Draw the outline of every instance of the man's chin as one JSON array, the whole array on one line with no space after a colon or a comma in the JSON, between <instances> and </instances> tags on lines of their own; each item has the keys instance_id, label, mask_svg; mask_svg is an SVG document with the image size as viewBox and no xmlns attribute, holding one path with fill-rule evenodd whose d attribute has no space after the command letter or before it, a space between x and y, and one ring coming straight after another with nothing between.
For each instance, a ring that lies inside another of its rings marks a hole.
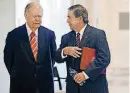
<instances>
[{"instance_id":1,"label":"man's chin","mask_svg":"<svg viewBox=\"0 0 130 93\"><path fill-rule=\"evenodd\" d=\"M71 31L72 30L74 29L70 27Z\"/></svg>"},{"instance_id":2,"label":"man's chin","mask_svg":"<svg viewBox=\"0 0 130 93\"><path fill-rule=\"evenodd\" d=\"M70 24L69 26L72 31L73 29L73 28Z\"/></svg>"},{"instance_id":3,"label":"man's chin","mask_svg":"<svg viewBox=\"0 0 130 93\"><path fill-rule=\"evenodd\" d=\"M36 27L34 28L39 28L40 26L40 24L38 24L34 26Z\"/></svg>"}]
</instances>

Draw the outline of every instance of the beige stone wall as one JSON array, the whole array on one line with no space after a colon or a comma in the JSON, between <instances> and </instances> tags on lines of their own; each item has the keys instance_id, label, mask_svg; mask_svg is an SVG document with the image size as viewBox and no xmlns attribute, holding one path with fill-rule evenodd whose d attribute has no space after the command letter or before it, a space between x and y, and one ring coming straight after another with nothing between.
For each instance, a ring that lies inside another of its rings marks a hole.
<instances>
[{"instance_id":1,"label":"beige stone wall","mask_svg":"<svg viewBox=\"0 0 130 93\"><path fill-rule=\"evenodd\" d=\"M120 30L119 27L119 13L122 12L128 12L128 0L100 0L100 1L105 4L102 4L105 6L99 5L100 6L99 21L98 27L106 29L106 32L108 36L108 39L110 47L112 59L111 62L112 62L111 67L128 67L129 57L129 35L128 30Z\"/></svg>"}]
</instances>

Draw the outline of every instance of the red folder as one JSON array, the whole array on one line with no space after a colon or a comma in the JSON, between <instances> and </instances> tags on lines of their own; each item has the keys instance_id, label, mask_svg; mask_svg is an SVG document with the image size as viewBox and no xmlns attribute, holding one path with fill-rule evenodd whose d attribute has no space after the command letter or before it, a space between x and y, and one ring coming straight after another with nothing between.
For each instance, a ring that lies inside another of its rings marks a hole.
<instances>
[{"instance_id":1,"label":"red folder","mask_svg":"<svg viewBox=\"0 0 130 93\"><path fill-rule=\"evenodd\" d=\"M90 65L91 61L92 63L95 58L96 50L92 48L84 47L82 49L82 54L81 58L80 67L81 70L84 70Z\"/></svg>"}]
</instances>

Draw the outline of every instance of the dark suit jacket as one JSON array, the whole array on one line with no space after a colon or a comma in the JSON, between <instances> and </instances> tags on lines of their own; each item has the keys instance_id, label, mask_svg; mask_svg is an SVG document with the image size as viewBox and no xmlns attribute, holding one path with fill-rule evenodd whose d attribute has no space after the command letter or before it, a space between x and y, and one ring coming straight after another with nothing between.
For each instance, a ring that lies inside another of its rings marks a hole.
<instances>
[{"instance_id":1,"label":"dark suit jacket","mask_svg":"<svg viewBox=\"0 0 130 93\"><path fill-rule=\"evenodd\" d=\"M8 33L8 35L6 39L6 44L4 50L4 61L8 71L10 75L10 93L36 93L37 88L39 92L40 93L54 93L53 78L52 68L54 63L54 60L53 60L56 49L55 36L54 32L42 26L41 25L38 29L38 56L37 61L36 63L31 49L31 48L28 35L27 33L26 26L24 25L22 26L21 26Z\"/></svg>"},{"instance_id":2,"label":"dark suit jacket","mask_svg":"<svg viewBox=\"0 0 130 93\"><path fill-rule=\"evenodd\" d=\"M66 89L67 93L108 93L107 83L106 76L107 75L101 74L101 73L105 71L106 68L110 62L110 54L108 44L106 38L105 32L99 29L93 27L89 25L88 25L85 30L82 37L81 42L79 45L80 48L84 47L88 47L96 49L96 59L89 65L90 66L83 71L88 75L89 79L87 79L85 84L81 87L76 83L75 83L73 79L69 74L68 67L70 67L74 69L79 72L81 72L80 67L80 62L81 58L76 58L76 59L70 56L68 56L64 59L62 59L61 54L61 52L64 47L71 46L75 46L76 39L76 35L75 31L72 31L62 36L61 44L59 49L57 50L56 55L56 60L58 63L62 63L62 62L66 61L67 67L67 87Z\"/></svg>"}]
</instances>

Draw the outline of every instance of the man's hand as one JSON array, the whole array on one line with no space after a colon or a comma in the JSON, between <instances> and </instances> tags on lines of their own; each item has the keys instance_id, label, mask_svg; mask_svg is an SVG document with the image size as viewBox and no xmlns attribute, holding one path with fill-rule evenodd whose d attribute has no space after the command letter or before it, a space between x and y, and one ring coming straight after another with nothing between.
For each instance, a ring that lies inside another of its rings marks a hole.
<instances>
[{"instance_id":1,"label":"man's hand","mask_svg":"<svg viewBox=\"0 0 130 93\"><path fill-rule=\"evenodd\" d=\"M63 55L69 55L75 58L80 57L81 53L82 52L78 52L83 49L76 47L66 47L64 48L63 49Z\"/></svg>"},{"instance_id":2,"label":"man's hand","mask_svg":"<svg viewBox=\"0 0 130 93\"><path fill-rule=\"evenodd\" d=\"M74 76L74 78L75 82L79 84L84 81L86 80L86 79L83 73L81 72L77 74Z\"/></svg>"}]
</instances>

